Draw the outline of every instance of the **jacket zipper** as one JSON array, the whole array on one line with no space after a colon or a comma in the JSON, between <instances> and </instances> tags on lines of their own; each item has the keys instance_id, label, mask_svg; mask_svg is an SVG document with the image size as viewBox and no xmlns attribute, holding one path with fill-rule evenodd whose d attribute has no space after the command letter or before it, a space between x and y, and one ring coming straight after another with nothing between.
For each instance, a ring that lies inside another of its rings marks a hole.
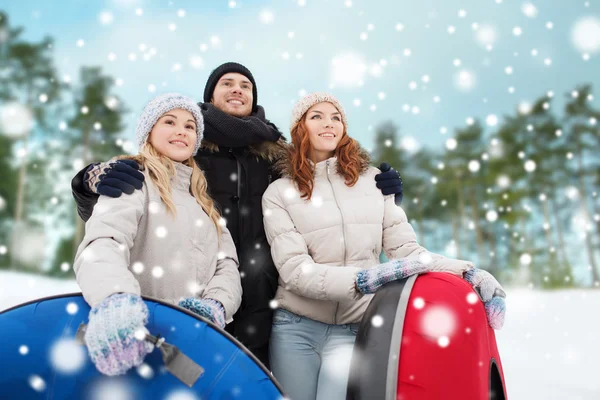
<instances>
[{"instance_id":1,"label":"jacket zipper","mask_svg":"<svg viewBox=\"0 0 600 400\"><path fill-rule=\"evenodd\" d=\"M343 266L346 266L347 250L346 242L345 227L344 219L342 211L337 200L337 196L336 196L334 188L330 179L330 161L327 159L326 164L327 178L330 184L334 197L335 202L337 207L340 212L342 223L342 228L344 247L344 259ZM334 325L337 325L337 314L339 307L339 302L336 302L336 307L334 315Z\"/></svg>"},{"instance_id":2,"label":"jacket zipper","mask_svg":"<svg viewBox=\"0 0 600 400\"><path fill-rule=\"evenodd\" d=\"M229 148L229 152L231 156L235 157L236 161L237 169L237 200L236 204L238 211L238 239L240 243L241 248L242 236L242 224L241 205L240 207L242 197L241 196L241 165L237 157L233 151L233 148Z\"/></svg>"}]
</instances>

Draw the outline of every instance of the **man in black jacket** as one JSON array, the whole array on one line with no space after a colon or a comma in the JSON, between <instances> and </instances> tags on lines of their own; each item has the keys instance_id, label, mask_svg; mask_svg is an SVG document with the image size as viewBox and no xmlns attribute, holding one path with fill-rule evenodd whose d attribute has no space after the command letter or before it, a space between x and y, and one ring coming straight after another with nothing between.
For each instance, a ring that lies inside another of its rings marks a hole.
<instances>
[{"instance_id":1,"label":"man in black jacket","mask_svg":"<svg viewBox=\"0 0 600 400\"><path fill-rule=\"evenodd\" d=\"M208 78L204 93L204 103L200 104L205 124L204 137L195 159L206 175L209 193L218 206L236 245L243 291L241 307L234 316L234 321L225 329L236 337L268 368L268 345L271 329L273 311L269 302L275 297L278 275L270 254L270 249L264 232L261 202L263 193L271 182L279 177L273 170L274 163L286 150L286 142L278 128L266 118L264 109L257 104L257 87L253 76L249 70L241 64L230 62L217 67ZM144 177L138 170L138 165L131 161L124 160L89 165L77 174L71 183L79 214L85 220L89 219L99 194L117 197L124 192L129 194L142 187ZM402 195L402 183L396 171L390 169L377 176L377 185L384 194L396 194L397 201Z\"/></svg>"}]
</instances>

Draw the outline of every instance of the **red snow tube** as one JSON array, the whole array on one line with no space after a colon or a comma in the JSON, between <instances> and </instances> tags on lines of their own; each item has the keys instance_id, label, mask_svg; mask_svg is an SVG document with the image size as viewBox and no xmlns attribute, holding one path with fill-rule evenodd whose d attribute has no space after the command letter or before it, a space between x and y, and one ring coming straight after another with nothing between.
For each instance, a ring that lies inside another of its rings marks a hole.
<instances>
[{"instance_id":1,"label":"red snow tube","mask_svg":"<svg viewBox=\"0 0 600 400\"><path fill-rule=\"evenodd\" d=\"M493 329L488 325L483 304L471 286L461 278L445 273L430 273L387 284L377 292L370 304L361 323L354 350L348 390L348 400L382 399L389 400L431 400L450 399L473 400L506 400L506 394L502 367Z\"/></svg>"}]
</instances>

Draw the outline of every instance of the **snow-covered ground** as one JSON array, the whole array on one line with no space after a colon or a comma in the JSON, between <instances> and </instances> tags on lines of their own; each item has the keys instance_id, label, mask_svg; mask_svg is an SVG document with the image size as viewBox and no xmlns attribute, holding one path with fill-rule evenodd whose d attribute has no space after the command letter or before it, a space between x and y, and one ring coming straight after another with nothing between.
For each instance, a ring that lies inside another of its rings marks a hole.
<instances>
[{"instance_id":1,"label":"snow-covered ground","mask_svg":"<svg viewBox=\"0 0 600 400\"><path fill-rule=\"evenodd\" d=\"M523 289L508 289L507 317L504 329L496 333L505 373L509 399L514 400L596 400L600 398L600 290L566 290L547 292ZM0 310L34 299L50 295L80 291L75 281L66 281L12 272L0 272Z\"/></svg>"},{"instance_id":2,"label":"snow-covered ground","mask_svg":"<svg viewBox=\"0 0 600 400\"><path fill-rule=\"evenodd\" d=\"M600 399L600 290L563 290L547 292L523 289L508 290L507 315L504 328L496 334L504 369L509 400L529 399L584 400Z\"/></svg>"}]
</instances>

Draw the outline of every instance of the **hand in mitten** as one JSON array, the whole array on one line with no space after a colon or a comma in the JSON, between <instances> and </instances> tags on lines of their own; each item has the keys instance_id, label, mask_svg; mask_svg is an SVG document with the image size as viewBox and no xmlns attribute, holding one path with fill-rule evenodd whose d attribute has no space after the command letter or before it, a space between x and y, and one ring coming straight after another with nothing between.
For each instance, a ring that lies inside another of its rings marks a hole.
<instances>
[{"instance_id":1,"label":"hand in mitten","mask_svg":"<svg viewBox=\"0 0 600 400\"><path fill-rule=\"evenodd\" d=\"M117 198L123 193L130 194L136 189L141 189L144 181L144 176L139 170L139 166L134 160L117 160L102 163L92 164L85 173L84 179L88 189L92 192L101 195Z\"/></svg>"},{"instance_id":2,"label":"hand in mitten","mask_svg":"<svg viewBox=\"0 0 600 400\"><path fill-rule=\"evenodd\" d=\"M389 282L406 278L415 274L424 273L429 271L429 267L417 260L402 258L404 259L393 260L374 267L362 270L358 272L356 280L356 287L362 294L370 294L374 293L382 286Z\"/></svg>"},{"instance_id":3,"label":"hand in mitten","mask_svg":"<svg viewBox=\"0 0 600 400\"><path fill-rule=\"evenodd\" d=\"M470 283L479 292L485 307L488 322L492 328L497 330L501 329L504 323L506 308L505 300L506 294L502 287L494 277L487 271L476 268L473 268L464 273L464 279Z\"/></svg>"},{"instance_id":4,"label":"hand in mitten","mask_svg":"<svg viewBox=\"0 0 600 400\"><path fill-rule=\"evenodd\" d=\"M403 196L403 183L399 173L387 163L381 163L380 168L381 172L375 176L376 183L376 187L380 189L384 195L395 194L395 204L400 206Z\"/></svg>"},{"instance_id":5,"label":"hand in mitten","mask_svg":"<svg viewBox=\"0 0 600 400\"><path fill-rule=\"evenodd\" d=\"M179 302L179 306L195 313L209 320L217 325L221 328L225 328L225 309L220 301L208 298L203 299L193 298L185 298Z\"/></svg>"},{"instance_id":6,"label":"hand in mitten","mask_svg":"<svg viewBox=\"0 0 600 400\"><path fill-rule=\"evenodd\" d=\"M101 373L111 376L123 374L132 367L140 365L143 361L145 356L154 349L154 345L144 340L147 330L145 326L148 319L148 309L141 297L127 293L111 295L91 309L85 336L85 341L92 361Z\"/></svg>"}]
</instances>

